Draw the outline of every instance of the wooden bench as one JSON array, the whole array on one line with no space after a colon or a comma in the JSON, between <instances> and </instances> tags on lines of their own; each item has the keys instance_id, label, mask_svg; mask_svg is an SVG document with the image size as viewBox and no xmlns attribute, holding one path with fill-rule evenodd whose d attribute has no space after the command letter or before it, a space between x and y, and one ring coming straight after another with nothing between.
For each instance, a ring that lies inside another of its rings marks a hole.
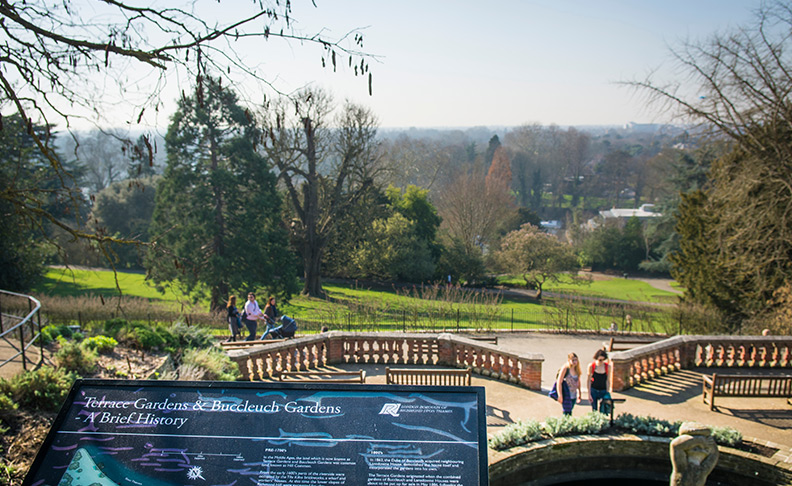
<instances>
[{"instance_id":1,"label":"wooden bench","mask_svg":"<svg viewBox=\"0 0 792 486\"><path fill-rule=\"evenodd\" d=\"M344 371L340 372L328 371L311 371L289 372L281 372L279 376L279 381L284 382L321 382L344 383L365 383L366 374L364 370L356 371Z\"/></svg>"},{"instance_id":2,"label":"wooden bench","mask_svg":"<svg viewBox=\"0 0 792 486\"><path fill-rule=\"evenodd\" d=\"M730 397L778 397L787 398L792 397L792 375L722 375L714 374L710 376L703 375L703 400L705 404L709 404L709 408L713 411L715 396Z\"/></svg>"},{"instance_id":3,"label":"wooden bench","mask_svg":"<svg viewBox=\"0 0 792 486\"><path fill-rule=\"evenodd\" d=\"M497 345L498 343L498 337L496 336L464 336L476 341L486 342L490 344Z\"/></svg>"},{"instance_id":4,"label":"wooden bench","mask_svg":"<svg viewBox=\"0 0 792 486\"><path fill-rule=\"evenodd\" d=\"M386 384L409 385L453 386L471 386L471 369L394 369L386 367Z\"/></svg>"},{"instance_id":5,"label":"wooden bench","mask_svg":"<svg viewBox=\"0 0 792 486\"><path fill-rule=\"evenodd\" d=\"M650 344L657 341L657 339L650 340L628 339L622 339L610 338L609 341L604 343L604 347L607 352L621 351L625 351L641 345Z\"/></svg>"}]
</instances>

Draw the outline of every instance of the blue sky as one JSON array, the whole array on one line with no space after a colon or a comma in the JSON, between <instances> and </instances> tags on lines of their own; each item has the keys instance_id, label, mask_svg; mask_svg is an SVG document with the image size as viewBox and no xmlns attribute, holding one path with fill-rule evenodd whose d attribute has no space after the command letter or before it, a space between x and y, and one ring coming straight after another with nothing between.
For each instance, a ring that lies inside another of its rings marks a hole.
<instances>
[{"instance_id":1,"label":"blue sky","mask_svg":"<svg viewBox=\"0 0 792 486\"><path fill-rule=\"evenodd\" d=\"M292 2L297 29L308 34L324 27L329 37L339 36L356 27L364 28L365 51L378 57L370 62L374 77L373 97L368 95L365 79L353 76L347 69L334 73L320 67L318 50L296 45L286 47L274 44L267 46L262 67L275 75L275 84L284 91L296 89L310 81L333 92L338 100L348 98L369 106L379 118L383 127L407 127L506 126L530 123L569 125L643 123L667 121L666 117L647 108L645 100L617 82L642 78L655 69L657 77L674 76L675 67L669 56L669 48L686 39L703 39L715 32L727 30L750 20L759 0L526 0L482 1L422 0L377 1L373 0L316 0L317 9L308 2Z\"/></svg>"},{"instance_id":2,"label":"blue sky","mask_svg":"<svg viewBox=\"0 0 792 486\"><path fill-rule=\"evenodd\" d=\"M654 112L643 97L618 82L642 79L652 71L659 80L678 77L668 49L686 39L704 39L716 32L724 32L750 21L761 0L504 0L493 2L462 0L316 0L293 0L294 29L305 36L320 32L328 39L338 38L355 29L362 29L373 78L373 96L369 96L366 77L355 77L340 59L338 73L321 66L322 49L309 43L285 42L281 39L239 39L218 48L232 51L282 92L289 93L310 84L330 91L340 103L346 98L371 108L384 128L432 127L513 126L529 123L568 125L621 125L629 122L658 123L670 121L668 115ZM99 75L96 90L103 103L99 109L100 125L152 129L164 133L181 91L191 91L193 79L178 67L170 67L156 86L158 71L116 60L113 75ZM251 13L251 0L200 1L195 4L195 13L209 23L224 27ZM267 93L257 84L237 82L234 87L254 110ZM93 0L85 0L80 4L86 16L101 25L106 6ZM147 110L140 123L135 122L144 103L149 103L153 92L162 104ZM72 119L73 129L93 126L83 120ZM113 87L115 78L124 83L123 91ZM242 77L236 72L232 77L238 82ZM149 39L156 44L167 39Z\"/></svg>"}]
</instances>

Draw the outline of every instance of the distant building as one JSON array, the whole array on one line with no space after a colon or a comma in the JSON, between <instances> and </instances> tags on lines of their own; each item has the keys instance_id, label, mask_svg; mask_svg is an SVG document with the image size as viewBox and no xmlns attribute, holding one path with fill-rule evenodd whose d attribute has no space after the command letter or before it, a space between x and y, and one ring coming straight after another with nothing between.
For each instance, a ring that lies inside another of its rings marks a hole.
<instances>
[{"instance_id":1,"label":"distant building","mask_svg":"<svg viewBox=\"0 0 792 486\"><path fill-rule=\"evenodd\" d=\"M547 233L557 235L560 230L562 229L562 225L561 221L555 220L551 220L547 221L540 221L540 228L547 232Z\"/></svg>"},{"instance_id":2,"label":"distant building","mask_svg":"<svg viewBox=\"0 0 792 486\"><path fill-rule=\"evenodd\" d=\"M609 220L618 220L623 224L631 218L636 217L642 221L646 221L650 219L662 216L662 213L653 212L654 204L642 204L638 209L632 208L628 209L614 208L607 210L600 210L598 216L587 221L584 225L589 229L594 229Z\"/></svg>"}]
</instances>

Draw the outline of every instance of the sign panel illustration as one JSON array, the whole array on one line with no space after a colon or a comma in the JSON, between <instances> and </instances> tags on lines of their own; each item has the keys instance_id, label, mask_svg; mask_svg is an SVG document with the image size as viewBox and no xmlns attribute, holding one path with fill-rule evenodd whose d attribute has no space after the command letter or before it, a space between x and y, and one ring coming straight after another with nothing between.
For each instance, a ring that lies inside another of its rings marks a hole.
<instances>
[{"instance_id":1,"label":"sign panel illustration","mask_svg":"<svg viewBox=\"0 0 792 486\"><path fill-rule=\"evenodd\" d=\"M419 387L380 385L298 384L77 380L23 484L27 486L78 486L99 485L140 486L191 485L323 486L328 485L414 486L422 485L451 486L487 485L487 472L484 388L478 387Z\"/></svg>"}]
</instances>

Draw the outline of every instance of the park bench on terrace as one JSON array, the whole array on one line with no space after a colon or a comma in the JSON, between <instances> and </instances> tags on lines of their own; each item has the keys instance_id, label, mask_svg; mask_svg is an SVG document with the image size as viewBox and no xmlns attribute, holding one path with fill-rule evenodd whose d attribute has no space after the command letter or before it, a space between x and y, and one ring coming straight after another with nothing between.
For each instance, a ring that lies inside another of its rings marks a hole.
<instances>
[{"instance_id":1,"label":"park bench on terrace","mask_svg":"<svg viewBox=\"0 0 792 486\"><path fill-rule=\"evenodd\" d=\"M356 371L305 371L281 372L279 376L279 381L284 382L321 382L344 383L365 383L366 374L364 370Z\"/></svg>"},{"instance_id":2,"label":"park bench on terrace","mask_svg":"<svg viewBox=\"0 0 792 486\"><path fill-rule=\"evenodd\" d=\"M628 339L611 337L608 341L604 343L604 348L608 353L616 351L624 351L629 350L635 347L653 343L659 340L661 338L651 339Z\"/></svg>"},{"instance_id":3,"label":"park bench on terrace","mask_svg":"<svg viewBox=\"0 0 792 486\"><path fill-rule=\"evenodd\" d=\"M409 385L453 386L471 386L471 369L393 369L386 366L386 384Z\"/></svg>"},{"instance_id":4,"label":"park bench on terrace","mask_svg":"<svg viewBox=\"0 0 792 486\"><path fill-rule=\"evenodd\" d=\"M710 376L703 375L703 402L710 405L710 410L714 409L715 396L728 397L792 397L792 375L722 375L714 374Z\"/></svg>"},{"instance_id":5,"label":"park bench on terrace","mask_svg":"<svg viewBox=\"0 0 792 486\"><path fill-rule=\"evenodd\" d=\"M498 343L498 337L496 336L484 336L468 335L463 336L466 337L475 341L484 342L495 345L499 344Z\"/></svg>"}]
</instances>

